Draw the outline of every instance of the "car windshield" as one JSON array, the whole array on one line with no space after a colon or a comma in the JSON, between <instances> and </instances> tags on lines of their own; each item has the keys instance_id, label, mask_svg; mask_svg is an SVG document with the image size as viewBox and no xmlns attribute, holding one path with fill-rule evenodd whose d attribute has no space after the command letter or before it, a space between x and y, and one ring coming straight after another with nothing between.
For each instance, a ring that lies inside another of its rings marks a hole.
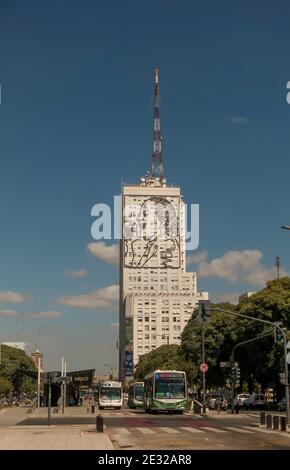
<instances>
[{"instance_id":1,"label":"car windshield","mask_svg":"<svg viewBox=\"0 0 290 470\"><path fill-rule=\"evenodd\" d=\"M243 394L239 395L239 398L250 398L250 395L248 394Z\"/></svg>"}]
</instances>

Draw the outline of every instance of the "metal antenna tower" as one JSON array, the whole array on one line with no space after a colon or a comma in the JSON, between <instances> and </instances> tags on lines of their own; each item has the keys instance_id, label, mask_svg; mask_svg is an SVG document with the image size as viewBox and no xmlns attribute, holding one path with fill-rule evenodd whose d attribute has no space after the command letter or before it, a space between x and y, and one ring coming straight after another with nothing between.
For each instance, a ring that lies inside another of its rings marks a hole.
<instances>
[{"instance_id":1,"label":"metal antenna tower","mask_svg":"<svg viewBox=\"0 0 290 470\"><path fill-rule=\"evenodd\" d=\"M280 257L276 257L275 260L276 271L277 275L277 279L279 279L280 275Z\"/></svg>"},{"instance_id":2,"label":"metal antenna tower","mask_svg":"<svg viewBox=\"0 0 290 470\"><path fill-rule=\"evenodd\" d=\"M159 176L161 180L164 176L163 158L162 151L162 138L160 126L160 99L159 95L158 72L158 68L156 65L155 72L155 77L154 100L154 133L153 144L152 165L151 176L154 177Z\"/></svg>"}]
</instances>

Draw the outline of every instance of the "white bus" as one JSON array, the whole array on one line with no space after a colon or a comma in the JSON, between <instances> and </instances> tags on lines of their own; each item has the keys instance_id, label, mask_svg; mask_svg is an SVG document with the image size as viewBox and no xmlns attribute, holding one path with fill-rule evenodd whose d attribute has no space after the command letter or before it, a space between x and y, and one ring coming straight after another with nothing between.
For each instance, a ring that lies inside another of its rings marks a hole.
<instances>
[{"instance_id":1,"label":"white bus","mask_svg":"<svg viewBox=\"0 0 290 470\"><path fill-rule=\"evenodd\" d=\"M111 381L108 381L100 383L98 399L98 406L100 410L104 410L102 409L107 408L121 409L123 401L122 390L122 386L121 382Z\"/></svg>"}]
</instances>

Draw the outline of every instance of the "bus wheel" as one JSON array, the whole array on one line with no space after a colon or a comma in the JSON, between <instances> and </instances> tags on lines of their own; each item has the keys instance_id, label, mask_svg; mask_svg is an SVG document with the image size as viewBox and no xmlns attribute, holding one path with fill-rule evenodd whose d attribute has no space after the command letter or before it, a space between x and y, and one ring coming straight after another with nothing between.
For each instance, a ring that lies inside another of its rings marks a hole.
<instances>
[{"instance_id":1,"label":"bus wheel","mask_svg":"<svg viewBox=\"0 0 290 470\"><path fill-rule=\"evenodd\" d=\"M105 409L101 406L99 406L99 410L102 410Z\"/></svg>"}]
</instances>

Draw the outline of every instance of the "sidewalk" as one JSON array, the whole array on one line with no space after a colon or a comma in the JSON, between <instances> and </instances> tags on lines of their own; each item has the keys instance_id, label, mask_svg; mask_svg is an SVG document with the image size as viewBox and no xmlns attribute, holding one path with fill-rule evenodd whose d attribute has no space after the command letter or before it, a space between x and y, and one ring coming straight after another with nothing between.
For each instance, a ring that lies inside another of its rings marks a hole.
<instances>
[{"instance_id":1,"label":"sidewalk","mask_svg":"<svg viewBox=\"0 0 290 470\"><path fill-rule=\"evenodd\" d=\"M45 426L16 426L7 428L0 428L0 450L114 450L114 447L109 437L106 433L98 433L88 425L84 428L68 426L50 426L49 429Z\"/></svg>"}]
</instances>

